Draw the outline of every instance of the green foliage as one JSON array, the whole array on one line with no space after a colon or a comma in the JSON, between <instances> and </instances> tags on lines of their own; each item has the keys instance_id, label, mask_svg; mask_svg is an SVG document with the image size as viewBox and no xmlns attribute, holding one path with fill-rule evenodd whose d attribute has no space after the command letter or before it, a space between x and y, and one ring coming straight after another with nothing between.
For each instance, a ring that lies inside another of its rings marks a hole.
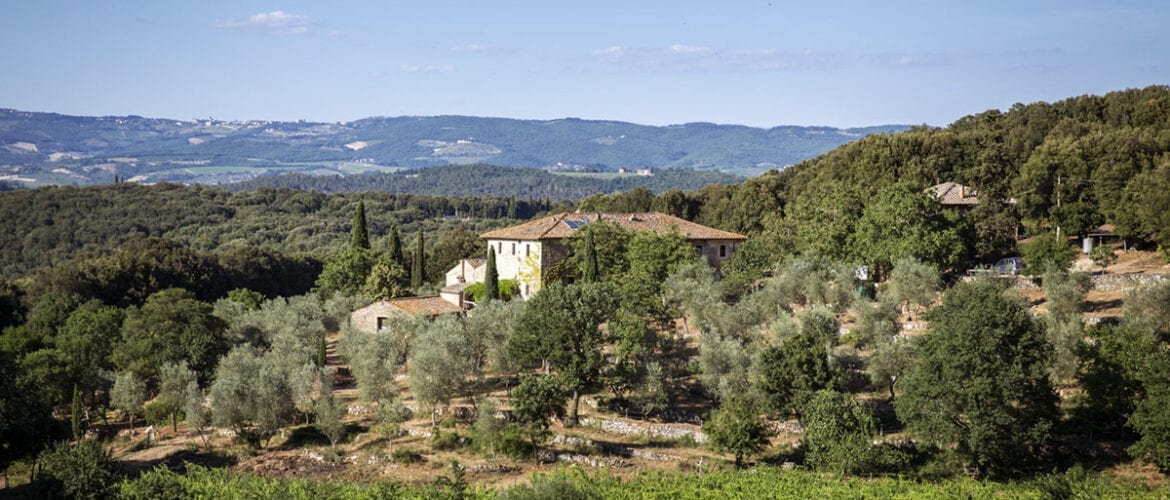
<instances>
[{"instance_id":1,"label":"green foliage","mask_svg":"<svg viewBox=\"0 0 1170 500\"><path fill-rule=\"evenodd\" d=\"M850 257L857 225L864 210L863 196L858 187L844 183L818 183L801 192L795 194L786 208L786 222L793 236L795 249L805 255L814 255L832 259L841 259Z\"/></svg>"},{"instance_id":2,"label":"green foliage","mask_svg":"<svg viewBox=\"0 0 1170 500\"><path fill-rule=\"evenodd\" d=\"M1052 356L1042 325L1029 317L1022 299L1005 296L1004 290L993 282L961 282L945 294L942 304L929 313L930 331L919 348L916 362L900 383L903 393L896 405L898 416L915 435L943 446L956 445L956 451L978 473L984 475L1011 474L1025 470L1046 453L1057 414L1057 398L1047 375Z\"/></svg>"},{"instance_id":3,"label":"green foliage","mask_svg":"<svg viewBox=\"0 0 1170 500\"><path fill-rule=\"evenodd\" d=\"M857 285L853 266L840 262L835 262L816 256L805 256L786 260L775 272L773 277L765 280L763 289L756 293L751 300L758 300L774 303L773 307L790 312L794 306L824 306L836 311L843 311L849 306L856 294Z\"/></svg>"},{"instance_id":4,"label":"green foliage","mask_svg":"<svg viewBox=\"0 0 1170 500\"><path fill-rule=\"evenodd\" d=\"M338 351L348 364L357 384L359 397L367 401L376 401L394 398L399 393L395 378L398 369L406 359L408 349L407 342L413 335L417 327L416 318L396 315L390 317L390 323L383 332L366 332L347 326L342 332Z\"/></svg>"},{"instance_id":5,"label":"green foliage","mask_svg":"<svg viewBox=\"0 0 1170 500\"><path fill-rule=\"evenodd\" d=\"M911 305L918 306L919 310L924 310L932 304L938 293L941 285L941 281L938 271L935 267L912 258L904 258L896 261L888 279L887 288L883 290L883 298L888 297L892 302L904 305L905 309L909 310Z\"/></svg>"},{"instance_id":6,"label":"green foliage","mask_svg":"<svg viewBox=\"0 0 1170 500\"><path fill-rule=\"evenodd\" d=\"M232 427L239 436L253 445L265 444L282 427L292 422L295 415L294 397L288 374L282 370L281 364L284 360L278 355L266 354L250 346L239 346L230 351L220 362L215 373L215 380L210 389L213 423L222 427Z\"/></svg>"},{"instance_id":7,"label":"green foliage","mask_svg":"<svg viewBox=\"0 0 1170 500\"><path fill-rule=\"evenodd\" d=\"M372 250L357 248L349 248L331 257L326 261L322 270L315 283L314 291L321 300L326 300L337 294L346 295L360 295L375 265L376 255ZM382 293L382 288L376 285L391 283L386 279L392 278L392 274L381 274L376 280L372 293ZM392 266L387 265L379 272L388 273L393 273Z\"/></svg>"},{"instance_id":8,"label":"green foliage","mask_svg":"<svg viewBox=\"0 0 1170 500\"><path fill-rule=\"evenodd\" d=\"M366 279L360 290L362 296L372 301L385 300L409 295L410 291L407 287L408 276L405 268L386 254L378 257L372 266Z\"/></svg>"},{"instance_id":9,"label":"green foliage","mask_svg":"<svg viewBox=\"0 0 1170 500\"><path fill-rule=\"evenodd\" d=\"M110 393L110 400L111 406L121 411L129 417L131 430L133 428L133 420L135 415L141 411L142 405L146 398L146 387L144 382L131 371L118 373Z\"/></svg>"},{"instance_id":10,"label":"green foliage","mask_svg":"<svg viewBox=\"0 0 1170 500\"><path fill-rule=\"evenodd\" d=\"M1050 271L1062 271L1067 270L1077 254L1077 250L1069 244L1067 240L1057 239L1055 235L1049 234L1043 234L1019 245L1019 251L1026 265L1023 273L1031 275L1041 275Z\"/></svg>"},{"instance_id":11,"label":"green foliage","mask_svg":"<svg viewBox=\"0 0 1170 500\"><path fill-rule=\"evenodd\" d=\"M538 376L528 375L522 377L516 388L512 390L513 406L513 415L523 424L534 449L541 442L548 438L551 417L561 418L565 416L564 389L556 378L548 376Z\"/></svg>"},{"instance_id":12,"label":"green foliage","mask_svg":"<svg viewBox=\"0 0 1170 500\"><path fill-rule=\"evenodd\" d=\"M777 265L776 258L787 253L791 253L784 243L771 232L765 233L749 237L729 259L723 262L719 270L723 278L722 285L729 296L737 297L742 295L758 282L770 274L771 270Z\"/></svg>"},{"instance_id":13,"label":"green foliage","mask_svg":"<svg viewBox=\"0 0 1170 500\"><path fill-rule=\"evenodd\" d=\"M711 447L718 452L729 452L734 455L736 467L742 466L746 458L766 448L770 431L758 408L753 404L742 398L733 398L722 403L703 424L703 429L708 435Z\"/></svg>"},{"instance_id":14,"label":"green foliage","mask_svg":"<svg viewBox=\"0 0 1170 500\"><path fill-rule=\"evenodd\" d=\"M250 310L255 310L259 309L265 297L258 292L244 288L238 288L228 291L227 298L232 301L243 305Z\"/></svg>"},{"instance_id":15,"label":"green foliage","mask_svg":"<svg viewBox=\"0 0 1170 500\"><path fill-rule=\"evenodd\" d=\"M0 275L0 330L23 323L24 317L27 312L22 300L23 293L21 289L16 286L12 283L4 279L3 275Z\"/></svg>"},{"instance_id":16,"label":"green foliage","mask_svg":"<svg viewBox=\"0 0 1170 500\"><path fill-rule=\"evenodd\" d=\"M877 430L872 414L851 395L826 390L817 392L810 401L801 417L803 447L806 453L806 463L816 469L834 472L844 475L856 475L875 472L883 465L883 449L870 443Z\"/></svg>"},{"instance_id":17,"label":"green foliage","mask_svg":"<svg viewBox=\"0 0 1170 500\"><path fill-rule=\"evenodd\" d=\"M598 327L611 317L616 305L611 286L601 283L586 283L578 285L550 285L545 287L529 301L517 320L513 337L508 339L508 351L519 361L529 364L545 361L550 364L567 390L574 393L573 405L569 415L570 421L576 422L579 393L589 388L597 381L605 361L601 350L603 337Z\"/></svg>"},{"instance_id":18,"label":"green foliage","mask_svg":"<svg viewBox=\"0 0 1170 500\"><path fill-rule=\"evenodd\" d=\"M519 301L511 302L495 302L478 306L463 321L471 343L471 357L475 372L480 375L487 369L498 373L514 371L519 365L507 353L507 341L512 332L513 327L525 304Z\"/></svg>"},{"instance_id":19,"label":"green foliage","mask_svg":"<svg viewBox=\"0 0 1170 500\"><path fill-rule=\"evenodd\" d=\"M335 446L339 441L345 437L346 431L345 425L342 419L346 412L345 405L339 402L331 394L324 395L317 400L315 411L315 425L317 429L329 439L331 446Z\"/></svg>"},{"instance_id":20,"label":"green foliage","mask_svg":"<svg viewBox=\"0 0 1170 500\"><path fill-rule=\"evenodd\" d=\"M98 441L86 439L74 444L62 442L40 456L42 474L39 479L51 496L64 498L97 499L112 498L121 475L117 463Z\"/></svg>"},{"instance_id":21,"label":"green foliage","mask_svg":"<svg viewBox=\"0 0 1170 500\"><path fill-rule=\"evenodd\" d=\"M1140 438L1128 450L1132 456L1153 464L1162 472L1170 471L1170 413L1167 409L1170 402L1170 385L1165 375L1170 369L1170 353L1166 348L1170 335L1170 327L1166 322L1170 315L1170 282L1163 281L1131 292L1126 301L1124 322L1116 331L1121 333L1116 351L1112 353L1126 372L1117 377L1119 387L1104 386L1103 389L1122 389L1115 394L1105 397L1122 398L1135 395L1139 397L1126 423ZM1124 411L1126 400L1113 407Z\"/></svg>"},{"instance_id":22,"label":"green foliage","mask_svg":"<svg viewBox=\"0 0 1170 500\"><path fill-rule=\"evenodd\" d=\"M359 200L355 209L351 225L351 233L350 237L349 248L353 250L362 249L370 249L370 244L366 216L365 212L364 201Z\"/></svg>"},{"instance_id":23,"label":"green foliage","mask_svg":"<svg viewBox=\"0 0 1170 500\"><path fill-rule=\"evenodd\" d=\"M874 199L869 202L857 224L853 239L853 253L862 261L872 264L879 274L886 272L900 259L913 258L940 268L954 268L963 261L965 250L957 224L945 216L938 201L923 193L920 187L909 181L889 185L878 190Z\"/></svg>"},{"instance_id":24,"label":"green foliage","mask_svg":"<svg viewBox=\"0 0 1170 500\"><path fill-rule=\"evenodd\" d=\"M1120 203L1115 211L1117 233L1125 237L1142 239L1149 238L1156 242L1166 260L1170 260L1170 207L1170 163L1163 155L1155 169L1140 173L1129 180L1122 194Z\"/></svg>"},{"instance_id":25,"label":"green foliage","mask_svg":"<svg viewBox=\"0 0 1170 500\"><path fill-rule=\"evenodd\" d=\"M594 235L592 231L588 231L584 233L582 248L583 253L581 259L581 279L585 282L596 282L600 277L600 272L598 266L597 252L594 241Z\"/></svg>"},{"instance_id":26,"label":"green foliage","mask_svg":"<svg viewBox=\"0 0 1170 500\"><path fill-rule=\"evenodd\" d=\"M171 418L174 429L177 433L178 417L187 402L188 397L187 392L192 382L198 384L195 372L189 369L185 361L164 364L160 370L160 380L156 402L159 406L162 413Z\"/></svg>"},{"instance_id":27,"label":"green foliage","mask_svg":"<svg viewBox=\"0 0 1170 500\"><path fill-rule=\"evenodd\" d=\"M1048 339L1053 349L1053 363L1051 371L1055 383L1071 383L1078 372L1079 354L1084 336L1084 330L1082 317L1085 297L1090 285L1088 274L1060 271L1050 271L1043 276L1043 286L1048 307L1047 324Z\"/></svg>"},{"instance_id":28,"label":"green foliage","mask_svg":"<svg viewBox=\"0 0 1170 500\"><path fill-rule=\"evenodd\" d=\"M1091 249L1089 256L1093 263L1103 269L1116 262L1117 257L1114 253L1112 246L1108 244L1098 244Z\"/></svg>"},{"instance_id":29,"label":"green foliage","mask_svg":"<svg viewBox=\"0 0 1170 500\"><path fill-rule=\"evenodd\" d=\"M864 478L838 478L803 470L783 471L775 467L762 467L748 470L704 470L702 474L675 472L649 472L622 478L607 472L589 473L577 468L559 468L551 472L533 474L530 484L519 484L507 487L475 489L465 493L472 498L545 499L655 498L666 496L682 498L724 498L731 492L741 498L775 498L779 492L799 498L1102 498L1110 497L1157 498L1161 492L1157 486L1109 478L1099 474L1073 470L1061 475L1051 475L1029 482L996 483L963 478L932 482L890 477ZM407 499L436 498L441 494L427 485L406 485L395 482L351 482L331 480L268 477L222 469L189 465L185 473L171 471L161 466L120 484L119 496L132 499L179 498L246 498L269 497L296 500L401 498Z\"/></svg>"},{"instance_id":30,"label":"green foliage","mask_svg":"<svg viewBox=\"0 0 1170 500\"><path fill-rule=\"evenodd\" d=\"M913 339L893 337L881 340L874 344L870 356L866 361L865 369L871 380L878 387L884 386L888 389L891 401L896 400L895 383L913 366L917 342Z\"/></svg>"},{"instance_id":31,"label":"green foliage","mask_svg":"<svg viewBox=\"0 0 1170 500\"><path fill-rule=\"evenodd\" d=\"M411 271L411 288L415 290L421 288L425 280L425 243L423 230L420 228L417 235L415 249L411 261L412 266Z\"/></svg>"},{"instance_id":32,"label":"green foliage","mask_svg":"<svg viewBox=\"0 0 1170 500\"><path fill-rule=\"evenodd\" d=\"M432 423L434 423L435 407L447 405L463 387L467 375L472 371L471 360L471 341L461 321L452 315L443 315L429 322L422 323L410 341L408 368L411 391L416 401L432 407Z\"/></svg>"},{"instance_id":33,"label":"green foliage","mask_svg":"<svg viewBox=\"0 0 1170 500\"><path fill-rule=\"evenodd\" d=\"M206 445L206 438L202 438L202 429L210 423L210 415L204 403L205 397L204 391L201 389L196 381L192 380L185 389L185 398L182 410L187 424L196 429Z\"/></svg>"},{"instance_id":34,"label":"green foliage","mask_svg":"<svg viewBox=\"0 0 1170 500\"><path fill-rule=\"evenodd\" d=\"M445 282L446 272L456 265L462 260L471 256L482 255L487 251L486 241L481 239L478 233L461 224L438 232L433 238L427 238L434 240L425 259L425 281L440 284Z\"/></svg>"},{"instance_id":35,"label":"green foliage","mask_svg":"<svg viewBox=\"0 0 1170 500\"><path fill-rule=\"evenodd\" d=\"M187 361L189 366L204 380L209 379L217 358L227 350L228 342L225 336L226 324L219 318L213 315L213 305L197 300L191 292L179 289L166 289L151 295L141 307L128 308L122 327L121 341L114 351L113 358L116 365L125 370L130 370L143 379L155 379L158 375L160 367L167 362Z\"/></svg>"},{"instance_id":36,"label":"green foliage","mask_svg":"<svg viewBox=\"0 0 1170 500\"><path fill-rule=\"evenodd\" d=\"M490 249L487 251L487 258L484 281L482 283L483 296L482 301L486 303L492 300L496 300L501 298L498 273L495 256L496 252ZM480 297L473 295L475 302L480 302Z\"/></svg>"},{"instance_id":37,"label":"green foliage","mask_svg":"<svg viewBox=\"0 0 1170 500\"><path fill-rule=\"evenodd\" d=\"M497 281L497 298L504 301L509 301L520 295L520 290L519 281L512 279L506 279ZM464 294L481 305L486 298L487 292L486 283L475 283L464 288Z\"/></svg>"},{"instance_id":38,"label":"green foliage","mask_svg":"<svg viewBox=\"0 0 1170 500\"><path fill-rule=\"evenodd\" d=\"M392 223L387 232L387 241L385 255L392 261L405 268L406 261L403 253L401 236L398 225Z\"/></svg>"},{"instance_id":39,"label":"green foliage","mask_svg":"<svg viewBox=\"0 0 1170 500\"><path fill-rule=\"evenodd\" d=\"M0 351L0 398L0 474L6 473L9 465L16 461L36 454L52 437L53 418L51 405L47 404L40 390L40 381L29 378L19 370L18 366L7 353Z\"/></svg>"},{"instance_id":40,"label":"green foliage","mask_svg":"<svg viewBox=\"0 0 1170 500\"><path fill-rule=\"evenodd\" d=\"M78 386L74 384L73 388L71 406L71 427L73 439L77 440L81 438L83 431L83 422L81 396Z\"/></svg>"},{"instance_id":41,"label":"green foliage","mask_svg":"<svg viewBox=\"0 0 1170 500\"><path fill-rule=\"evenodd\" d=\"M812 309L800 316L800 331L782 336L775 344L764 348L761 353L758 365L758 387L768 404L769 410L782 414L787 413L802 414L807 401L818 391L834 387L840 377L838 370L829 364L829 353L834 346L839 326L835 316L823 309Z\"/></svg>"}]
</instances>

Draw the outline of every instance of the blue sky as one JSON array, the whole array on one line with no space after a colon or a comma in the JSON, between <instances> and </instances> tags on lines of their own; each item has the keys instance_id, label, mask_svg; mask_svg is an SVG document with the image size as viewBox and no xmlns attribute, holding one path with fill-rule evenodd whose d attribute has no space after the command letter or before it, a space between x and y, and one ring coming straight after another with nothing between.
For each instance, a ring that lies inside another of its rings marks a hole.
<instances>
[{"instance_id":1,"label":"blue sky","mask_svg":"<svg viewBox=\"0 0 1170 500\"><path fill-rule=\"evenodd\" d=\"M591 0L582 2L460 1L112 1L104 2L39 0L9 3L0 19L0 107L88 115L142 115L151 117L344 121L370 116L457 114L535 119L570 117L617 120L656 125L701 121L759 126L796 125L856 126L893 123L945 125L965 114L1022 103L1170 82L1170 3L1164 0L1058 1L752 1L748 2Z\"/></svg>"}]
</instances>

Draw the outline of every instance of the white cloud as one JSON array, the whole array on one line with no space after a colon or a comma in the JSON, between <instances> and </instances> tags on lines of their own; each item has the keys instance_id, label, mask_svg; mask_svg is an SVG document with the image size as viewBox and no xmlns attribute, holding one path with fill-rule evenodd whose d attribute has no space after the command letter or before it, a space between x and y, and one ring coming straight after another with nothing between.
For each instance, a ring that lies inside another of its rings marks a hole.
<instances>
[{"instance_id":1,"label":"white cloud","mask_svg":"<svg viewBox=\"0 0 1170 500\"><path fill-rule=\"evenodd\" d=\"M882 67L907 68L947 64L951 61L945 54L921 54L887 53L855 54L825 51L796 51L773 49L722 49L710 47L674 44L663 47L632 47L612 46L591 51L594 58L604 64L642 70L675 71L679 72L716 70L733 71L823 70L853 65L866 65Z\"/></svg>"},{"instance_id":2,"label":"white cloud","mask_svg":"<svg viewBox=\"0 0 1170 500\"><path fill-rule=\"evenodd\" d=\"M305 15L293 14L278 10L265 13L259 13L243 18L220 19L213 24L216 28L239 31L257 31L274 34L289 35L302 35L310 32L314 24L311 18Z\"/></svg>"},{"instance_id":3,"label":"white cloud","mask_svg":"<svg viewBox=\"0 0 1170 500\"><path fill-rule=\"evenodd\" d=\"M402 65L400 68L401 71L407 73L445 73L455 71L455 65L443 64L441 65Z\"/></svg>"},{"instance_id":4,"label":"white cloud","mask_svg":"<svg viewBox=\"0 0 1170 500\"><path fill-rule=\"evenodd\" d=\"M450 47L450 51L455 52L467 52L472 53L485 52L491 50L491 47L485 45L477 44L471 43L473 44L468 44Z\"/></svg>"}]
</instances>

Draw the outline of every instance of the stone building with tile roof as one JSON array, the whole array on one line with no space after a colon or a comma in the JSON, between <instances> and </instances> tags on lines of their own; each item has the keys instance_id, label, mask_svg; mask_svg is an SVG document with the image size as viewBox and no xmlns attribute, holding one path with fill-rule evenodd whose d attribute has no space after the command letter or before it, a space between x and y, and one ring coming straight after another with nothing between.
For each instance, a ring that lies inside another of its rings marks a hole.
<instances>
[{"instance_id":1,"label":"stone building with tile roof","mask_svg":"<svg viewBox=\"0 0 1170 500\"><path fill-rule=\"evenodd\" d=\"M953 182L945 182L926 189L925 192L934 196L944 207L972 208L979 203L977 192L969 187Z\"/></svg>"},{"instance_id":2,"label":"stone building with tile roof","mask_svg":"<svg viewBox=\"0 0 1170 500\"><path fill-rule=\"evenodd\" d=\"M573 237L583 225L599 221L616 225L630 232L650 231L659 234L677 233L692 242L696 249L716 269L739 248L747 236L705 226L669 215L655 212L637 213L620 213L578 212L556 214L517 225L484 233L481 237L487 241L490 251L495 252L499 279L515 279L519 282L522 296L528 298L539 289L547 270L568 256L569 246L566 240Z\"/></svg>"},{"instance_id":3,"label":"stone building with tile roof","mask_svg":"<svg viewBox=\"0 0 1170 500\"><path fill-rule=\"evenodd\" d=\"M375 332L383 329L389 324L389 319L395 315L403 315L420 316L431 318L444 314L460 314L464 309L438 296L428 297L409 297L378 301L357 310L350 314L351 325L363 331Z\"/></svg>"}]
</instances>

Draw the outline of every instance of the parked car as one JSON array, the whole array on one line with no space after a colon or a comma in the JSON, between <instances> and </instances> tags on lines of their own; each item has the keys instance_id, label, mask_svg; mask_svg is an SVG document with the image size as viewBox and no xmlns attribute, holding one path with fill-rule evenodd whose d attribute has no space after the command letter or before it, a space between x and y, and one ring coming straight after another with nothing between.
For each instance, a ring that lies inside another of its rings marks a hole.
<instances>
[{"instance_id":1,"label":"parked car","mask_svg":"<svg viewBox=\"0 0 1170 500\"><path fill-rule=\"evenodd\" d=\"M1019 257L1006 257L996 262L994 269L998 274L1005 275L1016 275L1023 271L1025 267L1024 261Z\"/></svg>"}]
</instances>

